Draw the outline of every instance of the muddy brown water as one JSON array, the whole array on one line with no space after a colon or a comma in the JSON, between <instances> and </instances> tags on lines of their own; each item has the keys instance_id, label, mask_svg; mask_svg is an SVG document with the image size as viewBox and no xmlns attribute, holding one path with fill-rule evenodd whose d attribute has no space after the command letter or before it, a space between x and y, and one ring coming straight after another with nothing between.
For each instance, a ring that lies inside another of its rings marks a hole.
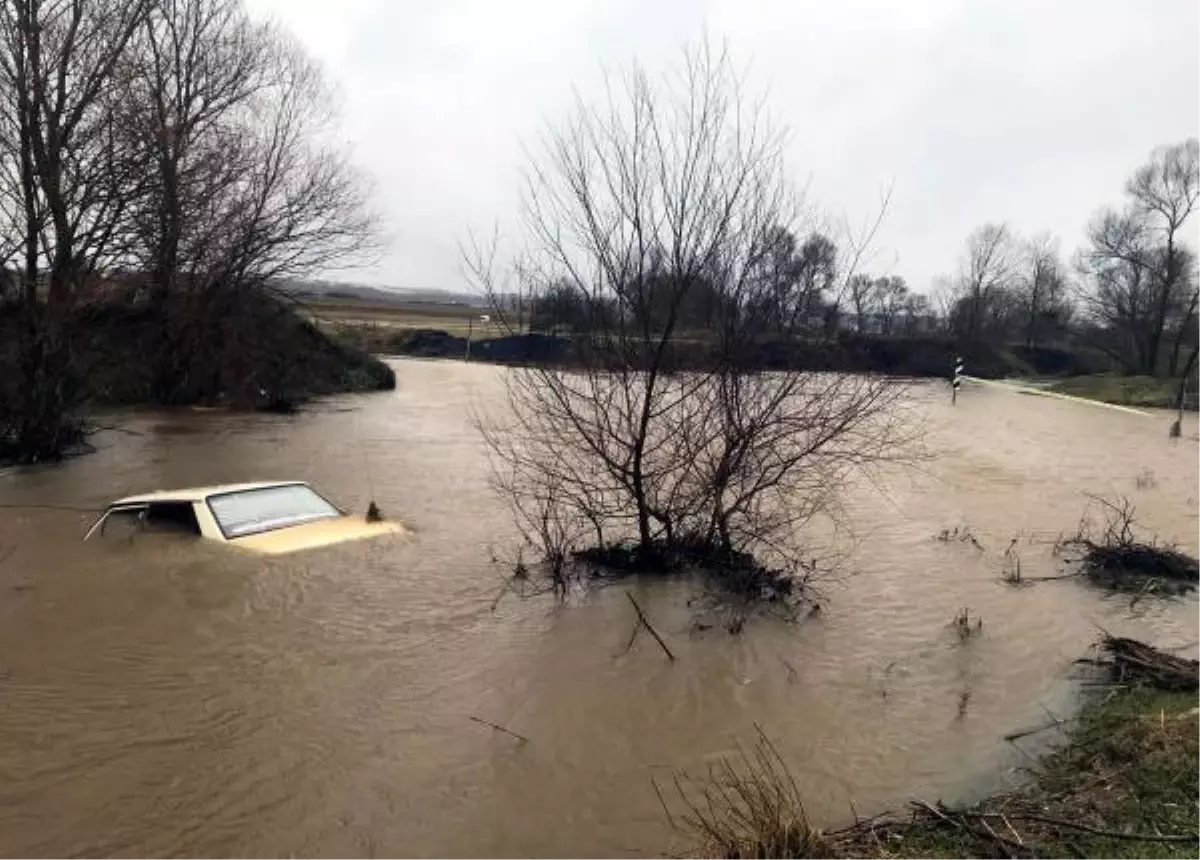
<instances>
[{"instance_id":1,"label":"muddy brown water","mask_svg":"<svg viewBox=\"0 0 1200 860\"><path fill-rule=\"evenodd\" d=\"M52 509L0 508L0 671L0 855L624 855L668 852L675 844L651 785L679 768L695 773L762 727L792 766L813 818L830 825L916 797L963 800L1014 782L1026 758L1001 736L1071 710L1075 689L1067 676L1100 627L1181 646L1197 638L1197 602L1107 599L1069 580L1015 589L1000 583L1001 553L1015 535L1026 577L1056 572L1048 541L1075 528L1091 494L1128 494L1148 530L1197 551L1196 419L1190 415L1181 441L1168 441L1166 414L1149 417L971 387L952 410L944 385L919 384L911 395L937 457L923 468L847 490L856 548L818 617L797 626L753 622L741 636L689 632L686 584L632 584L598 590L570 609L507 598L491 611L500 583L489 556L512 545L506 512L484 488L485 456L470 420L470 405L495 396L503 369L449 362L396 361L397 392L333 400L300 417L138 412L114 415L94 454L57 466L0 474L0 504L97 507L115 496L155 488L270 478L306 478L348 508L363 510L370 498L412 530L403 538L268 561L163 537L81 544L88 514ZM680 659L670 665L647 636L622 656L632 620L624 589L632 588ZM948 623L964 605L983 619L983 635L961 645ZM940 530L966 525L987 550L931 539ZM528 737L526 745L473 721L473 715Z\"/></svg>"}]
</instances>

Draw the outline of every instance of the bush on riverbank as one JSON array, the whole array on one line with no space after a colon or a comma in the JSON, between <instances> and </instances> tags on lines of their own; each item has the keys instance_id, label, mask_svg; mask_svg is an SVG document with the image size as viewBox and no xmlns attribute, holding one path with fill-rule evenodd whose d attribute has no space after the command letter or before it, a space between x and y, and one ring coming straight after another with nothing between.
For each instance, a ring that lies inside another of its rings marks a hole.
<instances>
[{"instance_id":1,"label":"bush on riverbank","mask_svg":"<svg viewBox=\"0 0 1200 860\"><path fill-rule=\"evenodd\" d=\"M821 833L809 823L792 776L764 735L751 753L720 761L704 781L678 777L668 793L658 792L669 820L695 855L719 857L1063 857L1195 857L1200 840L1196 798L1200 790L1195 661L1183 661L1142 642L1113 651L1108 636L1101 647L1110 657L1110 667L1122 666L1128 653L1160 665L1191 664L1190 672L1134 674L1112 668L1106 678L1107 694L1089 696L1062 746L1039 761L1028 786L963 809L917 801L907 817L875 816L838 830Z\"/></svg>"}]
</instances>

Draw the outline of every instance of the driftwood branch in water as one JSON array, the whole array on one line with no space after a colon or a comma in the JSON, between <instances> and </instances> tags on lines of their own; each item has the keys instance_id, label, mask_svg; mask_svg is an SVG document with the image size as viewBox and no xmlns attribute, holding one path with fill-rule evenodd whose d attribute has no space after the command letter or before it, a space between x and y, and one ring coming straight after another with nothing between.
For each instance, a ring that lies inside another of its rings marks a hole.
<instances>
[{"instance_id":1,"label":"driftwood branch in water","mask_svg":"<svg viewBox=\"0 0 1200 860\"><path fill-rule=\"evenodd\" d=\"M529 739L526 737L497 724L488 721L472 715L468 718L475 722L491 728L494 730L510 735L523 743L527 743Z\"/></svg>"},{"instance_id":2,"label":"driftwood branch in water","mask_svg":"<svg viewBox=\"0 0 1200 860\"><path fill-rule=\"evenodd\" d=\"M1052 721L1039 726L1016 731L1003 736L1003 740L1009 742L1023 738L1049 729L1062 727L1065 724L1072 721L1072 719L1062 719L1054 718Z\"/></svg>"},{"instance_id":3,"label":"driftwood branch in water","mask_svg":"<svg viewBox=\"0 0 1200 860\"><path fill-rule=\"evenodd\" d=\"M630 593L626 592L626 596L633 606L637 614L639 623L646 628L658 643L671 662L675 662L675 657L660 635L649 622L640 606L635 599ZM632 646L632 638L630 644Z\"/></svg>"},{"instance_id":4,"label":"driftwood branch in water","mask_svg":"<svg viewBox=\"0 0 1200 860\"><path fill-rule=\"evenodd\" d=\"M641 618L636 619L629 639L625 648L622 652L622 656L628 653L632 647L642 626Z\"/></svg>"}]
</instances>

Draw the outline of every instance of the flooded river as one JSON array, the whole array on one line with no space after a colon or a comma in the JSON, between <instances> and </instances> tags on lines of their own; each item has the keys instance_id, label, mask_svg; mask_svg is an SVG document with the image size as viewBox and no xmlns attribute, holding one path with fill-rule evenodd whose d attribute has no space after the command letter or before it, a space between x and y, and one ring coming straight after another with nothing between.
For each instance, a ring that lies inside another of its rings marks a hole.
<instances>
[{"instance_id":1,"label":"flooded river","mask_svg":"<svg viewBox=\"0 0 1200 860\"><path fill-rule=\"evenodd\" d=\"M1072 707L1071 665L1102 627L1179 645L1196 639L1197 603L1103 598L1071 580L1015 589L1000 582L1001 554L1015 536L1026 577L1055 573L1048 540L1075 530L1090 494L1128 494L1147 530L1197 551L1197 449L1194 415L1179 442L1167 440L1168 420L970 386L951 409L944 384L914 388L935 460L850 490L846 502L856 548L818 617L796 626L756 621L741 636L691 631L685 584L610 586L567 609L507 597L492 609L501 581L489 558L513 545L506 511L485 489L485 455L470 420L471 405L497 395L503 369L450 362L398 361L396 392L334 400L298 417L139 412L111 416L93 454L62 465L0 474L0 638L0 855L615 855L659 853L673 847L651 780L681 768L696 772L762 727L793 767L812 816L828 825L917 796L959 801L1003 786L1027 760L1001 736ZM60 508L95 508L114 497L154 488L274 478L309 480L345 507L362 512L370 498L411 529L406 536L268 561L160 537L80 544L89 514ZM633 622L623 590L631 588L679 658L670 665L647 636L622 655ZM983 618L983 635L962 645L948 624L960 606ZM937 531L968 525L985 549L933 540ZM530 739L525 745L470 718L501 724Z\"/></svg>"}]
</instances>

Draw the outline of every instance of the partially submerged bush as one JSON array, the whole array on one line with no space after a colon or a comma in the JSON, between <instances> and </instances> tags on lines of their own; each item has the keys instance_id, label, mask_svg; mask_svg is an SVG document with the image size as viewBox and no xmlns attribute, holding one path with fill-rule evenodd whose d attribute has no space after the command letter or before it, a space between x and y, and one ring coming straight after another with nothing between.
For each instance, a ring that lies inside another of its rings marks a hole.
<instances>
[{"instance_id":1,"label":"partially submerged bush","mask_svg":"<svg viewBox=\"0 0 1200 860\"><path fill-rule=\"evenodd\" d=\"M1107 589L1145 594L1177 594L1196 588L1200 572L1197 560L1173 548L1142 540L1137 534L1134 506L1127 498L1097 499L1102 509L1103 521L1098 525L1085 519L1076 535L1062 542L1063 546L1081 549L1081 573L1091 582Z\"/></svg>"},{"instance_id":2,"label":"partially submerged bush","mask_svg":"<svg viewBox=\"0 0 1200 860\"><path fill-rule=\"evenodd\" d=\"M706 543L701 538L679 539L673 545L663 541L653 541L648 554L636 543L613 544L576 551L571 556L586 565L586 573L591 576L608 577L636 574L690 572L699 573L732 597L754 602L789 604L802 598L807 574L813 572L795 567L792 571L767 567L754 558L750 553L726 549Z\"/></svg>"},{"instance_id":3,"label":"partially submerged bush","mask_svg":"<svg viewBox=\"0 0 1200 860\"><path fill-rule=\"evenodd\" d=\"M854 472L908 457L915 424L900 419L904 384L881 375L810 372L791 362L766 373L762 341L803 343L820 331L814 289L834 289L852 273L863 248L841 248L814 228L819 214L806 209L786 179L783 136L757 104L744 98L744 83L725 55L702 48L686 52L678 72L656 79L635 68L599 107L579 103L567 124L547 132L545 149L536 151L522 210L523 237L506 265L495 247L473 247L469 269L491 305L491 320L515 336L523 331L523 307L570 306L575 331L570 367L536 364L505 373L506 404L479 421L493 461L493 484L510 503L522 532L541 553L556 589L571 575L569 562L589 548L611 567L645 572L695 566L741 597L778 598L795 593L797 538L815 518L831 514L837 492Z\"/></svg>"}]
</instances>

